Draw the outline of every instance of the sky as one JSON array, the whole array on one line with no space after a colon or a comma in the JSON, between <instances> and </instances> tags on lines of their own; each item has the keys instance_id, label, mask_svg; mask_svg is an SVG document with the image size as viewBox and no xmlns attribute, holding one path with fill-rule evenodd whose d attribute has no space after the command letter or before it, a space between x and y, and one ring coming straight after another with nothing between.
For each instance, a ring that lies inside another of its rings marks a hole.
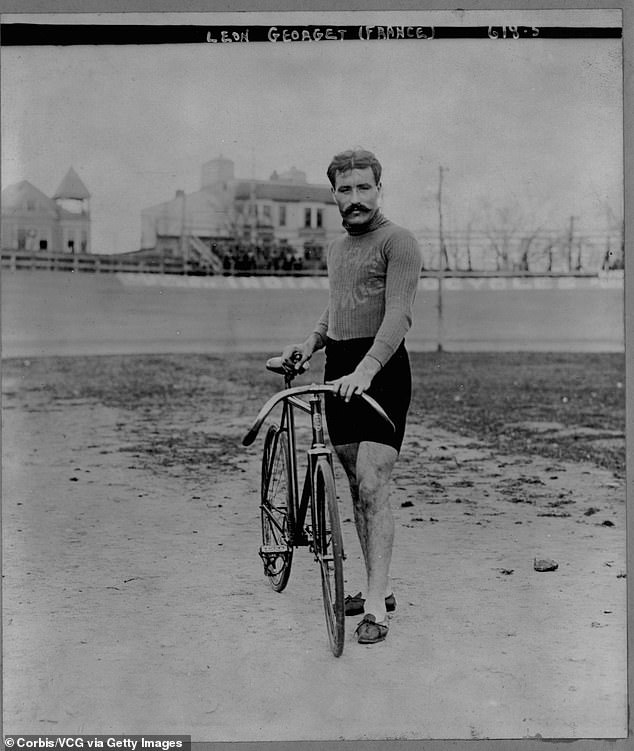
<instances>
[{"instance_id":1,"label":"sky","mask_svg":"<svg viewBox=\"0 0 634 751\"><path fill-rule=\"evenodd\" d=\"M439 168L443 167L443 206L447 230L482 225L503 210L514 212L528 225L564 229L573 215L579 232L599 232L623 216L622 50L620 40L535 40L364 41L232 44L10 47L1 49L1 110L2 188L26 179L51 196L72 165L91 193L93 252L125 252L140 248L142 208L172 199L177 189L198 190L202 163L221 155L233 159L238 177L263 179L294 166L306 172L309 182L326 184L325 169L334 153L358 144L375 152L384 166L384 213L414 231L437 228ZM536 25L607 25L620 19L613 11L525 11L500 18L501 12L413 12L355 13L147 14L19 17L20 21L127 23L261 23L480 25L508 23Z\"/></svg>"}]
</instances>

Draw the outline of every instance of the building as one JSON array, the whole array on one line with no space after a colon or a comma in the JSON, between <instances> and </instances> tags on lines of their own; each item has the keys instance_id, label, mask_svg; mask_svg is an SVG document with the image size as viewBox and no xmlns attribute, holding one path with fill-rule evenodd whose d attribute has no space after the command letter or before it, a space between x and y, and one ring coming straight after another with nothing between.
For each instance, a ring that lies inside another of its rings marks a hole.
<instances>
[{"instance_id":1,"label":"building","mask_svg":"<svg viewBox=\"0 0 634 751\"><path fill-rule=\"evenodd\" d=\"M1 193L1 241L3 249L76 253L91 253L90 225L90 195L86 187L73 168L71 167L51 199L27 180L9 186Z\"/></svg>"},{"instance_id":2,"label":"building","mask_svg":"<svg viewBox=\"0 0 634 751\"><path fill-rule=\"evenodd\" d=\"M332 238L341 232L341 219L329 186L308 183L305 173L295 168L281 173L274 172L268 180L236 178L233 161L221 156L202 165L200 190L189 194L178 191L173 199L142 210L142 249L152 249L165 255L188 257L197 256L209 262L218 262L212 256L221 254L221 248L230 244L246 244L263 248L286 246L298 257L307 258L320 255Z\"/></svg>"}]
</instances>

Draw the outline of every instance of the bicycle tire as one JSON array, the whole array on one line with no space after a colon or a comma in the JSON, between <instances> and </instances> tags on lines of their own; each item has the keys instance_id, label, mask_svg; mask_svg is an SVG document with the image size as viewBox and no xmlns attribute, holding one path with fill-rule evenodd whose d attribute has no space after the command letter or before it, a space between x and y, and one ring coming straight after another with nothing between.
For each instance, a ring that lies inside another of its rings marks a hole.
<instances>
[{"instance_id":1,"label":"bicycle tire","mask_svg":"<svg viewBox=\"0 0 634 751\"><path fill-rule=\"evenodd\" d=\"M290 577L293 554L293 548L290 543L292 531L291 482L290 457L287 433L272 425L266 435L262 458L261 491L261 516L262 544L259 553L264 565L264 573L273 589L278 592L284 591Z\"/></svg>"},{"instance_id":2,"label":"bicycle tire","mask_svg":"<svg viewBox=\"0 0 634 751\"><path fill-rule=\"evenodd\" d=\"M314 486L315 492L312 511L313 517L315 554L320 568L323 600L327 631L331 649L336 658L342 654L345 640L344 588L343 571L343 542L332 466L326 459L320 458L317 463L314 476Z\"/></svg>"}]
</instances>

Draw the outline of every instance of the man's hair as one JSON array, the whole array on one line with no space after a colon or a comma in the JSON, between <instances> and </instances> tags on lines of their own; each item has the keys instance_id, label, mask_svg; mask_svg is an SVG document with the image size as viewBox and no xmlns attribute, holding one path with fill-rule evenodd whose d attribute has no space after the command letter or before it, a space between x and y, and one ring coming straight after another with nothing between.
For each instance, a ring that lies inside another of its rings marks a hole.
<instances>
[{"instance_id":1,"label":"man's hair","mask_svg":"<svg viewBox=\"0 0 634 751\"><path fill-rule=\"evenodd\" d=\"M336 177L337 173L344 173L356 169L360 169L371 168L375 179L377 187L380 183L382 172L382 167L375 155L371 152L358 147L353 149L342 152L333 157L326 173L333 188L335 187Z\"/></svg>"}]
</instances>

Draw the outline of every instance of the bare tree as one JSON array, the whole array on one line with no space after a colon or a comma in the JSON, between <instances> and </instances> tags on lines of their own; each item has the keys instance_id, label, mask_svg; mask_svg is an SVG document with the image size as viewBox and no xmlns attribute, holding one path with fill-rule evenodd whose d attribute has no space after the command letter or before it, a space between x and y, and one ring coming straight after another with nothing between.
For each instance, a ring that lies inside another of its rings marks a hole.
<instances>
[{"instance_id":1,"label":"bare tree","mask_svg":"<svg viewBox=\"0 0 634 751\"><path fill-rule=\"evenodd\" d=\"M510 269L515 247L517 243L517 237L525 223L523 216L517 205L513 206L504 206L493 210L488 204L485 222L485 233L493 250L497 271L506 271Z\"/></svg>"},{"instance_id":2,"label":"bare tree","mask_svg":"<svg viewBox=\"0 0 634 751\"><path fill-rule=\"evenodd\" d=\"M460 244L456 241L452 241L454 242L449 243L448 247L451 252L451 255L453 259L453 267L456 271L460 270ZM449 269L449 263L447 267Z\"/></svg>"},{"instance_id":3,"label":"bare tree","mask_svg":"<svg viewBox=\"0 0 634 751\"><path fill-rule=\"evenodd\" d=\"M467 271L473 271L472 258L471 240L471 236L472 226L473 220L470 220L467 225L465 243L467 259Z\"/></svg>"},{"instance_id":4,"label":"bare tree","mask_svg":"<svg viewBox=\"0 0 634 751\"><path fill-rule=\"evenodd\" d=\"M531 257L530 252L534 242L537 238L541 230L540 226L531 233L521 238L520 245L518 267L520 271L530 271L530 261Z\"/></svg>"},{"instance_id":5,"label":"bare tree","mask_svg":"<svg viewBox=\"0 0 634 751\"><path fill-rule=\"evenodd\" d=\"M552 272L553 268L554 242L550 241L546 244L545 251L547 262L547 272Z\"/></svg>"}]
</instances>

